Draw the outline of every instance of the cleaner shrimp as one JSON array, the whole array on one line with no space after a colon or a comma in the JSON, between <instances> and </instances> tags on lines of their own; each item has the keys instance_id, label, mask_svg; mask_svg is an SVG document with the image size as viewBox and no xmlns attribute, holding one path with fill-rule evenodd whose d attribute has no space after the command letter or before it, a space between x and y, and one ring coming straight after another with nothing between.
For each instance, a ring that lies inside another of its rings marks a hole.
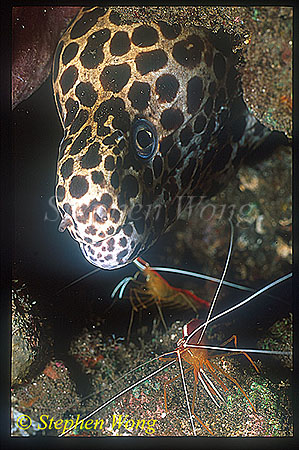
<instances>
[{"instance_id":1,"label":"cleaner shrimp","mask_svg":"<svg viewBox=\"0 0 299 450\"><path fill-rule=\"evenodd\" d=\"M175 287L169 284L157 271L153 270L147 262L138 257L134 262L140 270L132 277L127 277L118 284L110 296L114 298L119 289L120 290L119 297L121 300L124 290L130 281L133 282L133 287L130 288L129 295L129 299L132 307L130 321L127 336L129 342L134 317L134 313L142 310L154 305L156 306L165 330L168 331L162 311L162 308L191 309L196 313L202 308L208 308L210 303L202 299L189 290ZM141 273L145 277L145 283L137 280Z\"/></svg>"},{"instance_id":2,"label":"cleaner shrimp","mask_svg":"<svg viewBox=\"0 0 299 450\"><path fill-rule=\"evenodd\" d=\"M210 398L216 406L220 408L219 400L226 406L228 400L223 398L228 389L224 379L229 380L241 393L246 402L250 405L250 410L253 414L253 422L258 423L264 419L259 415L258 407L241 386L239 382L224 366L227 360L223 358L223 354L211 355L212 351L230 352L234 354L244 354L256 371L260 371L257 365L250 357L248 353L265 354L285 354L289 352L238 348L236 335L229 338L223 345L233 342L234 348L206 345L203 341L208 325L213 322L250 302L261 294L290 278L291 273L274 281L233 306L212 317L213 310L227 270L232 247L232 232L227 260L222 276L205 321L201 325L196 319L183 326L183 338L178 340L175 351L167 352L145 362L121 377L118 381L127 377L131 374L135 374L143 368L151 363L151 372L125 387L121 391L109 398L90 413L81 419L79 423L83 425L93 417L119 400L122 408L125 404L129 407L130 411L134 411L134 397L127 398L128 392L136 391L141 384L146 384L148 380L161 375L164 371L179 362L179 374L172 378L164 377L163 383L164 393L163 412L161 412L161 400L156 410L152 412L152 417L164 419L168 413L173 415L167 405L167 390L177 378L182 378L184 397L179 396L179 404L186 403L193 436L203 432L209 435L214 434L213 428L216 424L206 424L207 417L203 420L195 410L198 406L195 406L196 393L198 380ZM155 432L154 426L157 420L147 421L147 432L145 428L145 419L134 420L127 416L113 414L113 422L108 432L118 434L122 426L125 434L131 434L133 429L139 432L143 430L147 435ZM191 408L190 406L185 375L194 368L193 399ZM157 370L153 370L153 363L164 361L172 359ZM59 438L71 432L76 426L71 423L68 429L64 430L59 436ZM144 396L139 394L140 399L139 406L145 401L147 408L151 406ZM201 431L196 429L194 422L194 418L199 422ZM183 433L190 433L186 427L186 418L184 422ZM212 361L216 357L221 358L221 364ZM182 360L190 364L184 370ZM163 429L169 436L169 426ZM119 403L113 411L119 411ZM101 430L105 420L101 418ZM218 387L213 383L218 383Z\"/></svg>"},{"instance_id":3,"label":"cleaner shrimp","mask_svg":"<svg viewBox=\"0 0 299 450\"><path fill-rule=\"evenodd\" d=\"M157 270L177 273L206 279L210 281L221 281L218 279L184 270L167 268L161 267L157 268L153 268L145 261L139 257L134 262L139 270L132 276L126 277L118 283L111 294L111 298L115 297L118 292L118 299L129 298L132 307L129 325L127 335L127 341L129 341L131 333L134 318L134 314L155 305L158 311L160 318L165 330L167 331L166 323L162 312L162 308L170 308L182 310L185 309L192 309L197 315L202 309L206 310L210 306L209 302L197 296L190 290L172 286L167 280L160 275ZM222 283L240 289L251 291L252 289L222 280ZM123 295L130 282L132 285L129 290L129 294L127 297ZM233 239L233 227L232 227L229 253L231 252ZM145 281L139 281L140 274L144 277Z\"/></svg>"},{"instance_id":4,"label":"cleaner shrimp","mask_svg":"<svg viewBox=\"0 0 299 450\"><path fill-rule=\"evenodd\" d=\"M101 411L105 410L105 414L102 413L100 420L105 422L104 427L100 430L106 430L108 435L117 435L122 432L125 435L131 435L132 431L133 421L135 428L140 425L139 430L144 435L152 434L146 432L144 427L147 423L150 427L148 416L153 419L154 424L151 423L155 433L152 435L157 435L155 424L157 420L162 434L169 435L190 434L190 425L187 425L186 409L184 403L187 404L187 408L191 425L191 431L193 435L211 435L210 431L214 433L213 427L206 424L206 420L211 416L211 412L207 414L206 409L212 405L205 399L205 420L200 419L202 423L199 429L195 428L193 417L187 394L187 383L185 380L185 374L182 366L183 352L191 351L195 348L201 350L229 352L232 354L245 354L256 371L258 368L256 363L250 358L248 354L281 355L289 354L288 352L264 350L260 349L247 349L236 347L231 348L219 346L214 346L199 344L193 344L194 340L202 328L206 329L209 324L216 321L225 316L242 307L268 290L290 278L293 274L289 274L272 282L248 297L199 325L191 332L190 327L185 326L185 331L188 327L188 332L183 339L178 341L177 347L175 351L167 352L150 359L131 370L118 379L113 385L123 381L126 385L116 394L108 397L102 404L81 419L79 423L86 423L93 417L98 415ZM182 379L184 396L181 394L174 396L175 401L180 404L173 407L173 397L169 408L169 402L167 408L168 412L165 411L165 389L172 384L173 379L166 376L160 376L164 371L174 366L178 361ZM244 415L252 422L252 428L256 423L263 422L259 429L264 430L266 418L261 415L257 405L254 405L253 399L245 393L245 389L240 389L245 402L249 404L251 413L249 413L243 405L240 413L238 419ZM226 402L222 401L219 405L219 413L214 406L213 411L221 423L221 417L218 415L224 413L227 405L229 404L229 412L238 410L238 405L232 399L238 396L234 393L229 395ZM216 374L217 380L222 388L222 394L219 388L211 385L212 381L206 381L205 375L201 375L210 387L206 388L210 391L209 399L211 396L224 397L226 389L221 383L221 377ZM151 378L153 380L149 387L155 391L152 400L148 387L140 393L139 386L143 384L146 385ZM213 366L218 369L227 366L228 360L219 355L222 366L217 363L212 362ZM110 412L113 416L114 422L110 421L111 428L108 428L105 421L108 414L109 406L114 408ZM230 367L227 379L233 383L237 388L241 387L241 383L234 383L231 378L234 371L234 367ZM59 435L61 437L73 431L75 427L70 421L69 428ZM166 360L168 357L172 360L153 371L154 364L159 363ZM145 366L150 367L150 373L140 378L140 372L144 372ZM256 399L258 402L258 396L264 394L257 388L253 392ZM177 413L179 417L182 429L176 428ZM169 432L169 422L173 425L174 432ZM123 414L123 410L130 413L130 416ZM191 368L187 368L187 372L194 368L192 363ZM231 339L236 345L236 340L233 336ZM158 388L153 388L152 385L157 383ZM137 381L133 381L132 376L137 377ZM255 378L252 385L257 385ZM261 388L265 388L263 383L260 383ZM153 398L155 401L155 410L153 406ZM227 372L227 367L221 369ZM265 408L262 413L267 414ZM181 348L183 343L185 349ZM171 416L168 420L164 418ZM168 424L168 426L162 425L164 423ZM172 409L175 408L175 415ZM210 364L212 358L209 357ZM190 380L188 380L188 385L190 385ZM161 384L163 387L161 393ZM253 413L255 409L257 414ZM140 418L142 412L142 420ZM131 419L133 414L134 419ZM228 418L227 421L232 420Z\"/></svg>"}]
</instances>

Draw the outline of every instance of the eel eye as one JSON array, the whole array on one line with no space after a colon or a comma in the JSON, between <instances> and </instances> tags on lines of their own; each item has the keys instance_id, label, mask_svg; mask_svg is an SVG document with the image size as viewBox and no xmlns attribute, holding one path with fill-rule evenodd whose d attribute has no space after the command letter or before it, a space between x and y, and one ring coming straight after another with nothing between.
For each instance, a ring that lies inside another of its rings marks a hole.
<instances>
[{"instance_id":1,"label":"eel eye","mask_svg":"<svg viewBox=\"0 0 299 450\"><path fill-rule=\"evenodd\" d=\"M141 119L139 118L134 121L132 125L131 136L131 142L137 156L145 160L150 160L153 156L157 148L158 142L156 129L150 122L145 119Z\"/></svg>"}]
</instances>

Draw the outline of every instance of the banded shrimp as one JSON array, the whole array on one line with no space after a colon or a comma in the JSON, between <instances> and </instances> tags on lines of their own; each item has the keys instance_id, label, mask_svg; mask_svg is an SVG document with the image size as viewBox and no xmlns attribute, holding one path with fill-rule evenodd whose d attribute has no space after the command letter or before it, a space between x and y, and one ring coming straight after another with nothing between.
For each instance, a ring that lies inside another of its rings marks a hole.
<instances>
[{"instance_id":1,"label":"banded shrimp","mask_svg":"<svg viewBox=\"0 0 299 450\"><path fill-rule=\"evenodd\" d=\"M127 341L129 341L134 318L134 314L155 305L158 311L160 318L165 330L168 331L162 311L162 308L191 309L196 313L201 309L206 309L210 303L197 296L190 290L175 287L171 285L157 272L146 262L142 258L137 258L134 262L137 266L139 270L133 277L127 277L122 280L112 292L111 296L113 299L119 290L118 298L121 299L128 284L132 281L132 287L130 287L128 297L132 306L130 319L127 336ZM141 273L144 278L144 282L137 280Z\"/></svg>"},{"instance_id":2,"label":"banded shrimp","mask_svg":"<svg viewBox=\"0 0 299 450\"><path fill-rule=\"evenodd\" d=\"M243 347L240 338L238 344L235 336L229 339L226 347L211 343L211 323L233 314L235 310L247 309L260 295L290 278L291 273L276 280L227 309L215 315L212 314L225 274L225 268L205 322L201 325L196 326L192 333L182 338L182 333L188 324L181 322L174 323L164 338L161 338L160 355L148 359L111 384L112 391L101 392L101 404L92 410L87 410L80 418L86 420L97 419L103 422L100 430L91 430L91 435L208 435L224 436L257 435L291 435L291 419L279 421L279 413L276 418L275 407L270 407L271 400L274 406L277 400L274 383L263 376L264 366L259 359L262 355L267 358L265 364L275 356L286 353L279 350L270 351ZM205 358L217 374L205 373L206 382L199 386L192 375L192 364L186 367L183 356L182 343L191 352L207 350L209 356ZM202 330L206 338L205 347L190 339ZM223 355L232 355L237 353L245 355L245 363L240 366L241 356L237 359ZM61 437L72 433L72 426ZM169 351L174 343L177 343L176 350ZM195 388L198 393L194 402ZM195 414L199 420L195 423ZM213 351L217 351L217 355L213 355ZM155 354L159 353L155 347Z\"/></svg>"}]
</instances>

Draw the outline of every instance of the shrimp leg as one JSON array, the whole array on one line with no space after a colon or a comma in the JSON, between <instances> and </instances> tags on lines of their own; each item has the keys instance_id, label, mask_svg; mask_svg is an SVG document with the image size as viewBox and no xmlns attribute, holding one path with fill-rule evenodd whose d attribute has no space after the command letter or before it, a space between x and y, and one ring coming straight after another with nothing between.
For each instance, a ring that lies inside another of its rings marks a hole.
<instances>
[{"instance_id":1,"label":"shrimp leg","mask_svg":"<svg viewBox=\"0 0 299 450\"><path fill-rule=\"evenodd\" d=\"M193 392L192 409L191 407L192 414L197 421L212 435L213 435L213 433L195 413L195 402L196 396L197 384L195 383L194 385Z\"/></svg>"},{"instance_id":2,"label":"shrimp leg","mask_svg":"<svg viewBox=\"0 0 299 450\"><path fill-rule=\"evenodd\" d=\"M231 337L222 344L222 346L224 346L230 342L233 341L235 347L237 350L237 337L236 335L232 335ZM258 373L260 372L253 360L250 357L246 352L240 351L240 354L243 354L250 362L253 366L257 372Z\"/></svg>"},{"instance_id":3,"label":"shrimp leg","mask_svg":"<svg viewBox=\"0 0 299 450\"><path fill-rule=\"evenodd\" d=\"M165 322L164 317L162 313L162 310L160 306L158 301L156 302L155 303L157 308L160 316L161 320L166 332L167 332L167 327Z\"/></svg>"},{"instance_id":4,"label":"shrimp leg","mask_svg":"<svg viewBox=\"0 0 299 450\"><path fill-rule=\"evenodd\" d=\"M213 365L210 361L211 366L215 369L217 370L217 369L226 377L230 380L237 386L248 401L250 404L254 412L256 413L256 410L249 398L245 392L236 380L230 375L224 371L221 367L217 366L217 367Z\"/></svg>"}]
</instances>

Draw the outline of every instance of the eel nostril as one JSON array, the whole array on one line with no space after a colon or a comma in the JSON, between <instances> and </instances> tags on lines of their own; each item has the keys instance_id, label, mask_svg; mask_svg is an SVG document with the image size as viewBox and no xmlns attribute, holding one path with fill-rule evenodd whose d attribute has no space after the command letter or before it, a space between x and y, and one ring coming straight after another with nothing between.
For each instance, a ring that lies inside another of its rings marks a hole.
<instances>
[{"instance_id":1,"label":"eel nostril","mask_svg":"<svg viewBox=\"0 0 299 450\"><path fill-rule=\"evenodd\" d=\"M60 232L64 232L67 227L71 225L72 225L72 220L70 215L66 214L62 220L61 221L59 225L58 230Z\"/></svg>"}]
</instances>

